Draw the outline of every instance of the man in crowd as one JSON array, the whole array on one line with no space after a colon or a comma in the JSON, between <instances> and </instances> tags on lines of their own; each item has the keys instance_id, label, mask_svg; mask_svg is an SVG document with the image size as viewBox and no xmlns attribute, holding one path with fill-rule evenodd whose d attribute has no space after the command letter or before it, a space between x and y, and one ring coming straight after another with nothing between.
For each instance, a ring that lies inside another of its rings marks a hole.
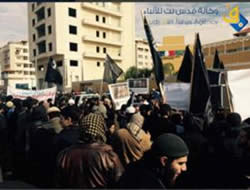
<instances>
[{"instance_id":1,"label":"man in crowd","mask_svg":"<svg viewBox=\"0 0 250 190\"><path fill-rule=\"evenodd\" d=\"M69 188L101 188L112 187L115 182L119 179L123 172L123 167L117 155L113 150L112 147L106 144L105 125L104 117L99 114L90 113L81 120L80 129L80 143L64 150L59 154L57 162L57 172L56 181L58 187Z\"/></svg>"},{"instance_id":2,"label":"man in crowd","mask_svg":"<svg viewBox=\"0 0 250 190\"><path fill-rule=\"evenodd\" d=\"M187 157L189 153L189 149L183 140L179 137L173 134L164 134L158 137L154 142L150 151L146 152L141 160L133 164L126 170L119 183L119 188L158 188L163 188L170 187L174 186L177 178L181 173L187 170L186 164L187 162Z\"/></svg>"}]
</instances>

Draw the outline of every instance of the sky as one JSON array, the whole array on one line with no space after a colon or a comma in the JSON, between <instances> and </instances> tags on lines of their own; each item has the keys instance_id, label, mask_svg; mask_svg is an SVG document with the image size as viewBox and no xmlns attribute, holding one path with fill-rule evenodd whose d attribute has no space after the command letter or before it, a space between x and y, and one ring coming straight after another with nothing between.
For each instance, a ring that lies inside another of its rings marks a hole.
<instances>
[{"instance_id":1,"label":"sky","mask_svg":"<svg viewBox=\"0 0 250 190\"><path fill-rule=\"evenodd\" d=\"M169 36L184 35L186 44L193 44L195 33L199 32L202 44L204 44L233 38L233 35L236 31L227 23L223 21L222 16L224 15L228 15L228 9L225 7L229 5L232 7L238 5L241 14L250 21L250 3L232 3L228 4L224 3L215 3L211 2L193 3L189 2L183 3L178 2L172 3L148 3L139 2L135 3L136 35L138 37L145 38L145 33L143 27L141 13L145 11L145 14L149 22L155 41L161 43L164 36ZM27 9L27 3L0 3L0 21L1 25L0 36L0 47L4 45L9 41L28 40L28 34ZM150 12L150 10L157 10L162 12ZM174 10L174 12L169 12L169 10ZM204 12L206 9L211 11Z\"/></svg>"}]
</instances>

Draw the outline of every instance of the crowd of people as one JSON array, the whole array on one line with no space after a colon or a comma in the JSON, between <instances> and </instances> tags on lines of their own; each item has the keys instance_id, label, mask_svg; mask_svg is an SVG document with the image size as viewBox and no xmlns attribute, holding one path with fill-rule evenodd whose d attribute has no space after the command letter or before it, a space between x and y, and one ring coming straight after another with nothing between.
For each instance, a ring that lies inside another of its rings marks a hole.
<instances>
[{"instance_id":1,"label":"crowd of people","mask_svg":"<svg viewBox=\"0 0 250 190\"><path fill-rule=\"evenodd\" d=\"M50 98L46 101L39 101L30 97L24 100L16 99L11 96L3 97L0 102L0 163L3 179L20 179L39 188L248 188L250 172L250 118L243 121L238 113L230 112L221 109L215 110L213 122L209 124L200 116L196 116L188 112L172 109L170 105L162 102L159 96L152 93L148 96L136 95L136 104L130 101L119 110L115 109L110 98L106 96L99 98L84 98L79 106L72 94L57 96L54 103Z\"/></svg>"}]
</instances>

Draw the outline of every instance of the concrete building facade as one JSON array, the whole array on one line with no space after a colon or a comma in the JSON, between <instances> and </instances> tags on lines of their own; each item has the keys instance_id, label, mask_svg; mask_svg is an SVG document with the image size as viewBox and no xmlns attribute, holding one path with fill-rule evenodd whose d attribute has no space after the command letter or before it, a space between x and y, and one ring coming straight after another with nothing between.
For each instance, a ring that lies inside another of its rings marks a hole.
<instances>
[{"instance_id":1,"label":"concrete building facade","mask_svg":"<svg viewBox=\"0 0 250 190\"><path fill-rule=\"evenodd\" d=\"M162 38L164 39L163 40L162 44L157 47L158 52L164 52L161 57L162 59L163 65L169 65L173 71L173 72L177 72L179 69L180 68L184 53L185 49L185 45L184 36L166 36Z\"/></svg>"},{"instance_id":2,"label":"concrete building facade","mask_svg":"<svg viewBox=\"0 0 250 190\"><path fill-rule=\"evenodd\" d=\"M44 3L28 3L28 23L30 54L31 61L35 63L37 68L37 72L38 88L45 88L44 77L47 69L47 65L49 57L53 57L56 62L59 69L63 76L64 82L64 88L71 88L72 82L95 80L102 79L104 70L104 63L107 52L118 65L125 71L131 66L135 65L135 11L134 3L108 2L94 2L54 3Z\"/></svg>"},{"instance_id":3,"label":"concrete building facade","mask_svg":"<svg viewBox=\"0 0 250 190\"><path fill-rule=\"evenodd\" d=\"M214 59L214 57L216 49L218 50L220 59L223 63L225 68L228 70L249 69L250 67L250 36L239 36L241 37L236 37L232 39L209 44L203 45L203 50L206 62L207 68L212 67Z\"/></svg>"},{"instance_id":4,"label":"concrete building facade","mask_svg":"<svg viewBox=\"0 0 250 190\"><path fill-rule=\"evenodd\" d=\"M135 41L136 60L136 66L138 69L149 68L147 69L152 69L153 65L152 58L149 46L147 40L138 38Z\"/></svg>"},{"instance_id":5,"label":"concrete building facade","mask_svg":"<svg viewBox=\"0 0 250 190\"><path fill-rule=\"evenodd\" d=\"M1 49L0 47L0 55L1 75L2 79L4 84L3 83L5 90L9 86L16 88L32 89L32 88L36 87L35 70L34 65L30 62L29 57L29 51L28 42L26 41L20 41L18 42L10 42L2 47Z\"/></svg>"}]
</instances>

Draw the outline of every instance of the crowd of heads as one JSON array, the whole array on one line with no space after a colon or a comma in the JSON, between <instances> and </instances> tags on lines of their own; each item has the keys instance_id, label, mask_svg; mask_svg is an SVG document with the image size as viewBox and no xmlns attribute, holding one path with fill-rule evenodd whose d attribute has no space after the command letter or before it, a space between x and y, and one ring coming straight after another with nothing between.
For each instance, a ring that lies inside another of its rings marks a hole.
<instances>
[{"instance_id":1,"label":"crowd of heads","mask_svg":"<svg viewBox=\"0 0 250 190\"><path fill-rule=\"evenodd\" d=\"M74 187L96 188L101 187L116 187L133 188L140 187L151 188L179 187L177 188L221 187L225 188L236 187L242 188L247 186L248 182L245 177L250 173L250 167L246 167L250 157L250 125L249 118L243 121L238 113L228 112L223 109L216 110L213 122L208 124L203 117L197 116L182 110L176 110L166 103L162 103L159 93L155 91L148 95L136 95L132 103L122 105L120 109L116 110L111 98L107 96L96 98L84 98L79 101L76 94L58 94L54 101L50 99L42 102L30 97L22 100L7 96L1 98L0 107L0 118L1 130L8 132L2 134L8 137L2 139L1 151L8 156L0 161L4 172L12 171L17 176L40 187L70 187L73 183L77 183ZM145 172L151 180L141 180L135 176L139 172ZM87 162L93 164L93 169L78 160L82 157ZM233 174L229 172L230 168L238 168ZM29 172L38 172L39 175L30 176ZM72 175L78 175L77 181L73 180ZM91 145L84 151L79 151L87 145ZM160 182L153 181L153 177L157 178ZM64 165L67 159L71 164ZM103 169L97 164L103 164ZM97 170L94 175L91 170ZM102 176L98 182L97 176ZM220 160L224 164L217 164ZM86 168L84 170L78 169L82 167ZM79 176L86 179L81 180Z\"/></svg>"}]
</instances>

